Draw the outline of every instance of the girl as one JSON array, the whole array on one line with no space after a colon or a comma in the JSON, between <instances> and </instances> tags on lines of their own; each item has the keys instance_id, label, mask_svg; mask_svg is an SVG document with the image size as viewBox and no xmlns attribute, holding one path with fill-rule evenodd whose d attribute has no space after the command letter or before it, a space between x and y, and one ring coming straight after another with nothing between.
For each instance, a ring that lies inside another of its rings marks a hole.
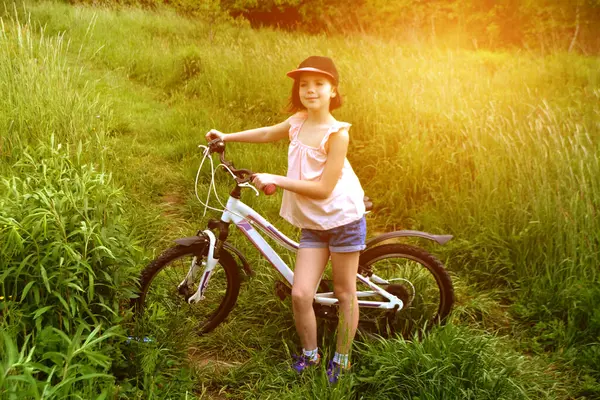
<instances>
[{"instance_id":1,"label":"girl","mask_svg":"<svg viewBox=\"0 0 600 400\"><path fill-rule=\"evenodd\" d=\"M349 123L337 121L330 112L342 105L342 99L338 91L339 76L333 61L328 57L312 56L302 62L297 69L286 74L294 80L289 108L295 114L279 124L235 133L225 134L213 129L205 135L208 140L219 138L225 142L245 142L264 143L289 138L288 163L287 177L263 173L254 175L253 183L260 189L273 184L284 189L280 215L288 221L301 229L300 247L297 255L292 292L292 300L295 324L303 349L303 354L296 358L293 368L299 372L320 362L317 344L316 319L312 305L315 292L328 260L331 256L335 297L339 300L339 322L335 357L329 362L327 372L331 383L336 382L341 371L350 367L348 357L358 324L358 305L356 295L356 277L360 251L365 248L366 226L363 188L346 158L349 140Z\"/></svg>"}]
</instances>

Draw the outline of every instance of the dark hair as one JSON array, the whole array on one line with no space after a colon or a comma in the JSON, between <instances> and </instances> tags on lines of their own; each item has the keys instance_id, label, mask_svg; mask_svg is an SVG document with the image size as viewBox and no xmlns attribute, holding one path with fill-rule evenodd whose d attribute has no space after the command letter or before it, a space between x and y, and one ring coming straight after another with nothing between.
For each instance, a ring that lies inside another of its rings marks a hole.
<instances>
[{"instance_id":1,"label":"dark hair","mask_svg":"<svg viewBox=\"0 0 600 400\"><path fill-rule=\"evenodd\" d=\"M294 79L294 83L292 89L291 95L289 99L287 110L288 112L293 113L304 110L306 110L300 99L299 92L299 79ZM328 79L336 91L336 97L331 98L329 106L329 111L332 111L342 106L343 102L342 96L339 92L339 88L332 82Z\"/></svg>"}]
</instances>

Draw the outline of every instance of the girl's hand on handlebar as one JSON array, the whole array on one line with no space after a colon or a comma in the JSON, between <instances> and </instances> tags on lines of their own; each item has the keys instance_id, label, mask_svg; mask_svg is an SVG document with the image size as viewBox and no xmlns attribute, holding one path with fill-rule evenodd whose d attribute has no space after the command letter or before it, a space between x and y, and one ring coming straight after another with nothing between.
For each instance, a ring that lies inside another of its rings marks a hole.
<instances>
[{"instance_id":1,"label":"girl's hand on handlebar","mask_svg":"<svg viewBox=\"0 0 600 400\"><path fill-rule=\"evenodd\" d=\"M266 193L265 194L269 195L274 193L275 188L278 184L278 180L279 176L271 174L263 173L258 173L253 175L252 183L260 190Z\"/></svg>"},{"instance_id":2,"label":"girl's hand on handlebar","mask_svg":"<svg viewBox=\"0 0 600 400\"><path fill-rule=\"evenodd\" d=\"M209 142L217 138L223 141L226 134L223 133L215 129L211 129L205 136L205 137L208 143Z\"/></svg>"}]
</instances>

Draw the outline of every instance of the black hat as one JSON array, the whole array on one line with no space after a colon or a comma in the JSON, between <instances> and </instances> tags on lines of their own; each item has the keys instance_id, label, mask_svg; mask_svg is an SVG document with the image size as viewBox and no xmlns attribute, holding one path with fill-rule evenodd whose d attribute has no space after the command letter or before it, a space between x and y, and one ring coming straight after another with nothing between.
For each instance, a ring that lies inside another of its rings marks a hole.
<instances>
[{"instance_id":1,"label":"black hat","mask_svg":"<svg viewBox=\"0 0 600 400\"><path fill-rule=\"evenodd\" d=\"M332 59L327 57L319 56L311 56L301 62L297 69L294 70L287 73L287 77L288 76L296 80L302 72L312 72L324 74L333 80L334 85L337 85L339 81L339 77L338 72L336 68Z\"/></svg>"}]
</instances>

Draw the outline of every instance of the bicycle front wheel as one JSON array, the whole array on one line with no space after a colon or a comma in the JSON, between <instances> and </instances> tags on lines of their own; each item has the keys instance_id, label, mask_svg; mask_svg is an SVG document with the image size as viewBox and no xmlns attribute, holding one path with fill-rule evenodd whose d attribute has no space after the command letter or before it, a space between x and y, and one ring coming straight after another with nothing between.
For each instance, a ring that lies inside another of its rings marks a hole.
<instances>
[{"instance_id":1,"label":"bicycle front wheel","mask_svg":"<svg viewBox=\"0 0 600 400\"><path fill-rule=\"evenodd\" d=\"M361 255L359 265L359 273L365 276L370 276L371 280L390 293L401 299L404 304L402 308L396 312L377 309L371 309L361 310L361 321L370 325L375 325L380 334L400 334L406 337L425 330L436 324L443 324L451 309L454 299L452 282L442 263L436 258L424 250L414 246L403 244L394 243L376 246L367 250ZM368 300L386 301L383 297L376 295L374 299ZM378 278L386 283L376 283Z\"/></svg>"},{"instance_id":2,"label":"bicycle front wheel","mask_svg":"<svg viewBox=\"0 0 600 400\"><path fill-rule=\"evenodd\" d=\"M206 245L184 246L179 245L165 251L142 272L140 297L136 300L136 311L147 324L150 320L153 325L167 327L172 332L192 329L200 334L210 332L226 318L236 303L240 288L240 279L236 261L223 249L218 263L214 269L204 294L204 299L194 304L188 304L188 298L196 292L198 282L186 287L179 287L184 280L193 262L199 266L197 281L203 271L203 262L206 258L207 250Z\"/></svg>"}]
</instances>

